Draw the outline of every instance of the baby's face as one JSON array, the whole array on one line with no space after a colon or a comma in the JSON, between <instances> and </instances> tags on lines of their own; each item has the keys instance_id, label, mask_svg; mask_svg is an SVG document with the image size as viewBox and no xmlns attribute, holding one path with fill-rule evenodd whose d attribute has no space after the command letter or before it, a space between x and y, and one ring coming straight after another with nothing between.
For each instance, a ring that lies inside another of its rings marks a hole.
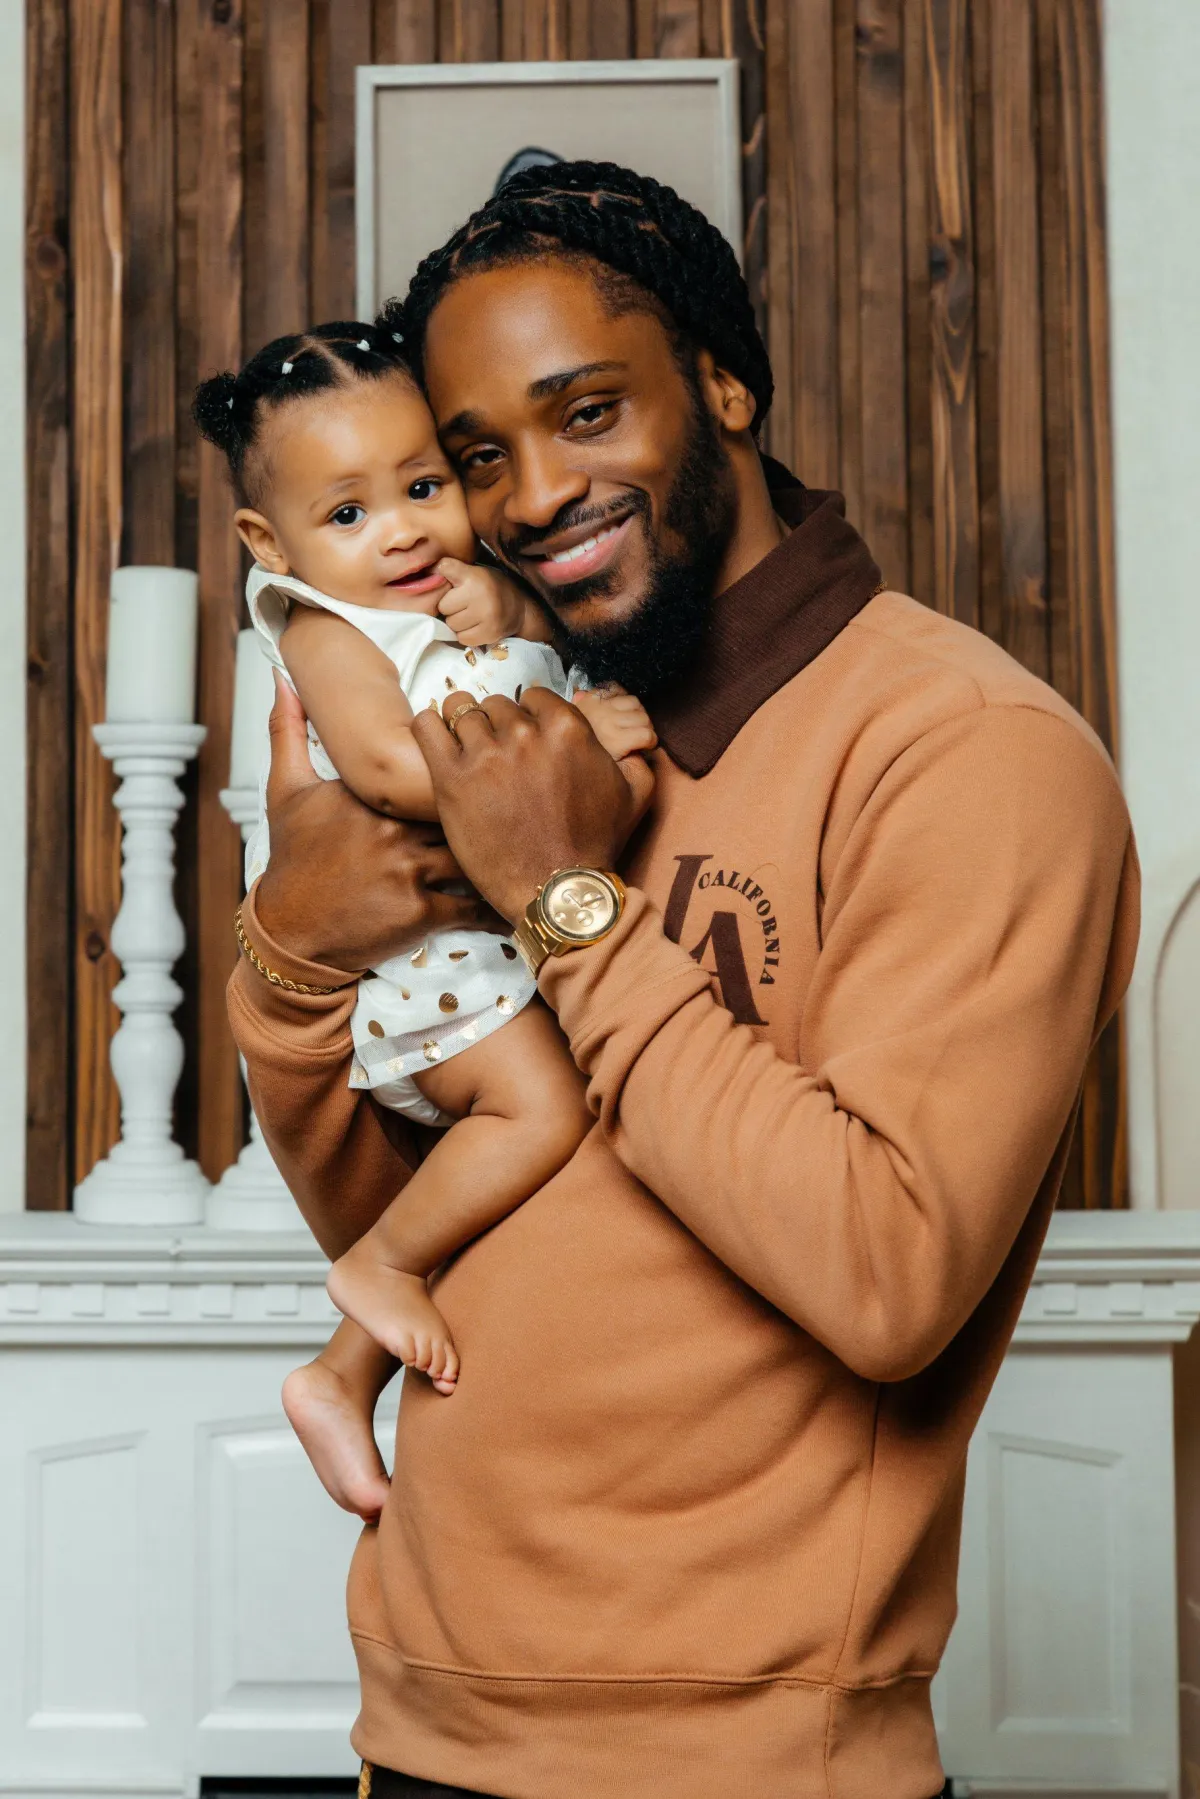
<instances>
[{"instance_id":1,"label":"baby's face","mask_svg":"<svg viewBox=\"0 0 1200 1799\"><path fill-rule=\"evenodd\" d=\"M260 561L277 573L290 572L329 596L358 605L435 613L446 585L434 566L443 555L473 561L474 540L461 487L438 445L432 414L410 379L399 374L342 386L285 406L268 418L262 441L266 490L263 508L281 563L276 567L261 545L252 545Z\"/></svg>"}]
</instances>

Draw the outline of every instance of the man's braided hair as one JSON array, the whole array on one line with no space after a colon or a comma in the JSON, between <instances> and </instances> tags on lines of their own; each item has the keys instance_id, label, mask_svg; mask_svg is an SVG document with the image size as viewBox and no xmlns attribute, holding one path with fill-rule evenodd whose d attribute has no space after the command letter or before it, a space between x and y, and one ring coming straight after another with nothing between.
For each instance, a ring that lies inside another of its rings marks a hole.
<instances>
[{"instance_id":1,"label":"man's braided hair","mask_svg":"<svg viewBox=\"0 0 1200 1799\"><path fill-rule=\"evenodd\" d=\"M402 331L408 356L420 376L427 323L442 294L455 280L486 267L553 254L556 245L572 256L590 258L635 285L692 349L708 348L718 365L745 383L756 403L754 430L759 432L774 396L769 357L757 327L747 287L730 244L702 213L663 183L610 163L577 161L532 168L515 175L440 248L420 263L405 299L388 301L377 321L382 329Z\"/></svg>"}]
</instances>

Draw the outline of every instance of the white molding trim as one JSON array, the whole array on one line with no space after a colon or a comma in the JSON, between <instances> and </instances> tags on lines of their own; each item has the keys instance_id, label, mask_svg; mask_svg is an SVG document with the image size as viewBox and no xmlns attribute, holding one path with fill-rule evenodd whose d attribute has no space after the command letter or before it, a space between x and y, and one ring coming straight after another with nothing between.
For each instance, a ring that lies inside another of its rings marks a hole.
<instances>
[{"instance_id":1,"label":"white molding trim","mask_svg":"<svg viewBox=\"0 0 1200 1799\"><path fill-rule=\"evenodd\" d=\"M372 318L377 310L377 280L375 230L376 165L375 150L375 96L380 89L402 87L523 86L614 83L701 83L715 85L728 148L721 171L722 191L713 219L742 260L741 142L738 61L724 58L671 58L618 61L530 62L360 66L357 71L356 108L357 278L356 305L359 317Z\"/></svg>"}]
</instances>

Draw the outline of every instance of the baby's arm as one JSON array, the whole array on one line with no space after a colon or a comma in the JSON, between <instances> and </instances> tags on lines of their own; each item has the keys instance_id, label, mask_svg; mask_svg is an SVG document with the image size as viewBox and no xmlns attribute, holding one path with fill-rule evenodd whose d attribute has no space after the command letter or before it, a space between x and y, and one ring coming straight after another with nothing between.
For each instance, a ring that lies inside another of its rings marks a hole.
<instances>
[{"instance_id":1,"label":"baby's arm","mask_svg":"<svg viewBox=\"0 0 1200 1799\"><path fill-rule=\"evenodd\" d=\"M468 647L487 647L508 636L544 642L552 641L552 626L546 613L513 579L496 569L443 556L436 567L450 584L437 609L461 644Z\"/></svg>"},{"instance_id":2,"label":"baby's arm","mask_svg":"<svg viewBox=\"0 0 1200 1799\"><path fill-rule=\"evenodd\" d=\"M344 619L308 606L296 605L280 640L282 656L305 710L342 781L363 803L384 814L405 819L433 820L438 818L429 771L411 731L412 711L392 663L374 643Z\"/></svg>"}]
</instances>

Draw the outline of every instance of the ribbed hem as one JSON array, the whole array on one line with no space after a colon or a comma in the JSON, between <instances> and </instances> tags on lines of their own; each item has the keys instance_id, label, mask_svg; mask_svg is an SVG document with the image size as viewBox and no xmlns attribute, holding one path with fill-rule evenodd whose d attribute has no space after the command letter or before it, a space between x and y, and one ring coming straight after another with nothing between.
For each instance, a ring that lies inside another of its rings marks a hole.
<instances>
[{"instance_id":1,"label":"ribbed hem","mask_svg":"<svg viewBox=\"0 0 1200 1799\"><path fill-rule=\"evenodd\" d=\"M352 1735L353 1748L363 1759L425 1779L512 1799L729 1799L734 1793L769 1799L926 1799L942 1785L926 1677L913 1677L880 1687L845 1690L787 1680L743 1681L536 1679L449 1672L409 1662L373 1638L354 1635L362 1688L362 1710Z\"/></svg>"}]
</instances>

